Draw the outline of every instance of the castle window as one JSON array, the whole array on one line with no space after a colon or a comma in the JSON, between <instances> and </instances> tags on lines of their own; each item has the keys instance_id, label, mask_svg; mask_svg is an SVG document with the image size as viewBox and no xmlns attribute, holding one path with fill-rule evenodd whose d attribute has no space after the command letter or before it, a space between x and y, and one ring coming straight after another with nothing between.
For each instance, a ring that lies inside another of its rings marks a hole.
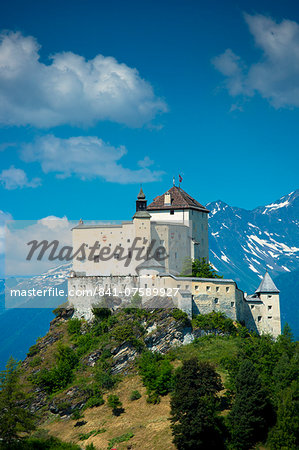
<instances>
[{"instance_id":1,"label":"castle window","mask_svg":"<svg viewBox=\"0 0 299 450\"><path fill-rule=\"evenodd\" d=\"M180 288L182 286L178 285L177 284L177 288Z\"/></svg>"},{"instance_id":2,"label":"castle window","mask_svg":"<svg viewBox=\"0 0 299 450\"><path fill-rule=\"evenodd\" d=\"M272 316L268 316L268 319L271 320L272 318Z\"/></svg>"},{"instance_id":3,"label":"castle window","mask_svg":"<svg viewBox=\"0 0 299 450\"><path fill-rule=\"evenodd\" d=\"M147 284L143 285L146 287L144 288L147 288Z\"/></svg>"},{"instance_id":4,"label":"castle window","mask_svg":"<svg viewBox=\"0 0 299 450\"><path fill-rule=\"evenodd\" d=\"M226 287L226 292L229 292L230 288L228 287Z\"/></svg>"},{"instance_id":5,"label":"castle window","mask_svg":"<svg viewBox=\"0 0 299 450\"><path fill-rule=\"evenodd\" d=\"M94 256L94 262L97 263L99 262L99 256Z\"/></svg>"},{"instance_id":6,"label":"castle window","mask_svg":"<svg viewBox=\"0 0 299 450\"><path fill-rule=\"evenodd\" d=\"M272 295L268 295L268 298L272 298Z\"/></svg>"},{"instance_id":7,"label":"castle window","mask_svg":"<svg viewBox=\"0 0 299 450\"><path fill-rule=\"evenodd\" d=\"M170 215L174 215L174 210L170 210Z\"/></svg>"},{"instance_id":8,"label":"castle window","mask_svg":"<svg viewBox=\"0 0 299 450\"><path fill-rule=\"evenodd\" d=\"M231 302L231 307L234 307L235 306L235 302Z\"/></svg>"},{"instance_id":9,"label":"castle window","mask_svg":"<svg viewBox=\"0 0 299 450\"><path fill-rule=\"evenodd\" d=\"M197 285L195 285L195 290L198 290L199 286Z\"/></svg>"},{"instance_id":10,"label":"castle window","mask_svg":"<svg viewBox=\"0 0 299 450\"><path fill-rule=\"evenodd\" d=\"M130 242L130 239L127 239L127 242Z\"/></svg>"},{"instance_id":11,"label":"castle window","mask_svg":"<svg viewBox=\"0 0 299 450\"><path fill-rule=\"evenodd\" d=\"M219 292L219 287L217 285L216 289L216 292Z\"/></svg>"},{"instance_id":12,"label":"castle window","mask_svg":"<svg viewBox=\"0 0 299 450\"><path fill-rule=\"evenodd\" d=\"M217 298L215 298L214 301L215 304L219 303L219 299Z\"/></svg>"},{"instance_id":13,"label":"castle window","mask_svg":"<svg viewBox=\"0 0 299 450\"><path fill-rule=\"evenodd\" d=\"M271 310L272 309L272 305L268 305L268 310Z\"/></svg>"},{"instance_id":14,"label":"castle window","mask_svg":"<svg viewBox=\"0 0 299 450\"><path fill-rule=\"evenodd\" d=\"M206 291L210 291L211 289L211 287L210 286L206 286Z\"/></svg>"},{"instance_id":15,"label":"castle window","mask_svg":"<svg viewBox=\"0 0 299 450\"><path fill-rule=\"evenodd\" d=\"M262 318L262 316L258 316L258 322L261 322Z\"/></svg>"},{"instance_id":16,"label":"castle window","mask_svg":"<svg viewBox=\"0 0 299 450\"><path fill-rule=\"evenodd\" d=\"M254 305L251 305L251 309L254 309Z\"/></svg>"},{"instance_id":17,"label":"castle window","mask_svg":"<svg viewBox=\"0 0 299 450\"><path fill-rule=\"evenodd\" d=\"M175 251L175 260L177 257L177 253Z\"/></svg>"}]
</instances>

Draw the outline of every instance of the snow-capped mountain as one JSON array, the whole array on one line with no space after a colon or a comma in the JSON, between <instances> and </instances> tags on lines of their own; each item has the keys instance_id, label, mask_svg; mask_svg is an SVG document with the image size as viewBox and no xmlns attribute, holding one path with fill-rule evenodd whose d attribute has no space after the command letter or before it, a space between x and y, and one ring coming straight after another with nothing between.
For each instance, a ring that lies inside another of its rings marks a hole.
<instances>
[{"instance_id":1,"label":"snow-capped mountain","mask_svg":"<svg viewBox=\"0 0 299 450\"><path fill-rule=\"evenodd\" d=\"M207 207L210 211L209 225L210 229L209 243L210 249L210 260L219 272L226 277L231 277L236 280L242 289L252 290L258 286L259 281L267 268L273 279L283 273L295 271L299 266L299 189L268 205L259 207L250 211L236 207L232 207L221 201L209 203Z\"/></svg>"},{"instance_id":2,"label":"snow-capped mountain","mask_svg":"<svg viewBox=\"0 0 299 450\"><path fill-rule=\"evenodd\" d=\"M28 307L32 308L37 307L50 308L54 308L65 301L67 296L67 284L66 282L72 263L66 263L68 264L63 264L49 270L39 275L28 278L8 278L5 283L6 307ZM27 292L33 289L38 290L49 290L50 289L59 288L60 291L64 291L64 296L57 296L53 295L53 291L49 294L44 295L41 297L32 298L24 297L16 297L10 295L10 290L25 291Z\"/></svg>"}]
</instances>

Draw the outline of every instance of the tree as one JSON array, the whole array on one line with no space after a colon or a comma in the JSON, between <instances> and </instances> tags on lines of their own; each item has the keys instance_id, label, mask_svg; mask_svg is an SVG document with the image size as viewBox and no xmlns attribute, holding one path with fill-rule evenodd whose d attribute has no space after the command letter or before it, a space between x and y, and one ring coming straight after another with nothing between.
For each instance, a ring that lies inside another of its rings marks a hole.
<instances>
[{"instance_id":1,"label":"tree","mask_svg":"<svg viewBox=\"0 0 299 450\"><path fill-rule=\"evenodd\" d=\"M183 366L177 370L174 379L174 389L171 400L171 426L173 434L173 441L179 450L195 449L219 449L223 448L221 432L221 424L217 412L218 401L216 395L222 388L221 379L211 364L207 362L198 362L197 357L183 362Z\"/></svg>"},{"instance_id":2,"label":"tree","mask_svg":"<svg viewBox=\"0 0 299 450\"><path fill-rule=\"evenodd\" d=\"M112 411L114 415L119 415L122 411L123 413L122 403L117 395L113 394L112 394L108 396L108 406L112 408Z\"/></svg>"},{"instance_id":3,"label":"tree","mask_svg":"<svg viewBox=\"0 0 299 450\"><path fill-rule=\"evenodd\" d=\"M202 259L186 259L183 265L181 276L193 277L206 278L223 278L223 276L218 275L216 271L212 265L204 258L200 258Z\"/></svg>"},{"instance_id":4,"label":"tree","mask_svg":"<svg viewBox=\"0 0 299 450\"><path fill-rule=\"evenodd\" d=\"M272 450L285 450L298 449L299 447L298 425L299 421L299 381L294 381L288 388L281 392L279 406L278 404L277 419L276 425L269 434L268 444Z\"/></svg>"},{"instance_id":5,"label":"tree","mask_svg":"<svg viewBox=\"0 0 299 450\"><path fill-rule=\"evenodd\" d=\"M28 433L35 428L34 423L33 416L25 407L26 396L22 390L19 380L20 374L19 369L19 365L13 358L9 358L5 371L0 372L0 438L4 444L9 448L13 447L13 442L18 440L20 433Z\"/></svg>"},{"instance_id":6,"label":"tree","mask_svg":"<svg viewBox=\"0 0 299 450\"><path fill-rule=\"evenodd\" d=\"M268 423L270 419L270 409L266 394L263 388L257 372L252 362L247 359L241 362L235 381L236 395L231 411L228 417L228 425L231 435L231 441L232 445L235 450L241 449L242 450L250 449L257 442L264 439L267 433Z\"/></svg>"}]
</instances>

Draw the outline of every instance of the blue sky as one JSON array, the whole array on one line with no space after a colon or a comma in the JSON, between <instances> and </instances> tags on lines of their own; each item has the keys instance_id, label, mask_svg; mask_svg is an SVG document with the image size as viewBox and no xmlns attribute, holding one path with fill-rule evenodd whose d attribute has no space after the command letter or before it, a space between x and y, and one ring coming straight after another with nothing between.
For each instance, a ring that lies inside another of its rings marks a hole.
<instances>
[{"instance_id":1,"label":"blue sky","mask_svg":"<svg viewBox=\"0 0 299 450\"><path fill-rule=\"evenodd\" d=\"M298 188L299 102L299 8L296 2L250 1L108 1L12 1L0 3L0 27L2 34L0 49L0 209L16 219L37 219L51 215L73 219L127 219L134 211L135 198L141 182L149 200L167 190L172 184L172 176L183 175L182 187L203 204L220 199L232 205L250 209L268 203Z\"/></svg>"}]
</instances>

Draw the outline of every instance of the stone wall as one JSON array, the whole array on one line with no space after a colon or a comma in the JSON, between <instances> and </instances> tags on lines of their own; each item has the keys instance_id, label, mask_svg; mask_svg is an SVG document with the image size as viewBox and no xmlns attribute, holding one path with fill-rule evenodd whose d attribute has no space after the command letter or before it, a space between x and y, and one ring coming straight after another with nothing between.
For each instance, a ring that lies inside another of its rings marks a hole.
<instances>
[{"instance_id":1,"label":"stone wall","mask_svg":"<svg viewBox=\"0 0 299 450\"><path fill-rule=\"evenodd\" d=\"M75 307L75 317L83 317L88 320L92 318L92 306L102 303L108 299L109 307L116 308L121 305L129 305L132 298L137 289L141 294L143 303L146 307L161 308L178 307L187 313L190 318L195 315L221 311L229 318L243 322L249 330L260 333L270 333L276 338L280 333L279 294L249 302L246 300L242 291L238 289L236 284L233 280L219 279L210 279L179 277L173 275L156 273L152 270L146 269L138 276L73 276L68 279L68 302Z\"/></svg>"}]
</instances>

